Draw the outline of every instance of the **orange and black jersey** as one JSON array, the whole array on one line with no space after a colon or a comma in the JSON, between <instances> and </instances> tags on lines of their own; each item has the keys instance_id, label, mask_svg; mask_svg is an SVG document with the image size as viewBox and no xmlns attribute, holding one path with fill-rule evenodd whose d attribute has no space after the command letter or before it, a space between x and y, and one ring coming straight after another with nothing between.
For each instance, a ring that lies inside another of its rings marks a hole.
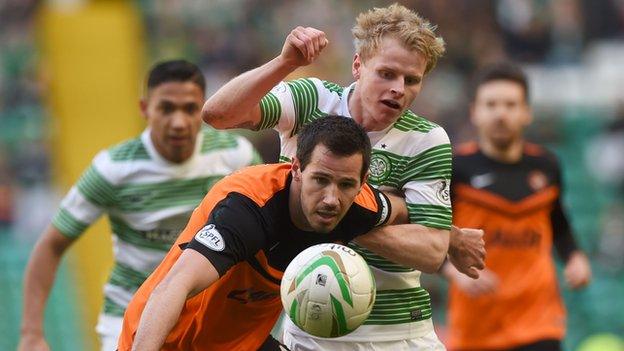
<instances>
[{"instance_id":1,"label":"orange and black jersey","mask_svg":"<svg viewBox=\"0 0 624 351\"><path fill-rule=\"evenodd\" d=\"M576 246L560 201L561 173L555 156L537 145L526 144L520 161L513 164L505 164L486 157L476 144L469 144L458 149L453 158L453 173L451 192L455 226L483 229L487 254L485 264L499 279L496 291L475 297L469 296L452 283L450 287L449 310L449 350L474 350L505 349L546 339L562 339L565 329L565 313L558 289L556 275L551 252L554 244L565 261Z\"/></svg>"},{"instance_id":2,"label":"orange and black jersey","mask_svg":"<svg viewBox=\"0 0 624 351\"><path fill-rule=\"evenodd\" d=\"M290 218L288 201L291 178L289 164L250 167L226 177L213 187L193 214L187 226L162 262L136 293L125 314L119 349L123 351L130 350L143 310L151 292L165 276L178 259L184 249L193 249L204 255L218 271L220 278L208 288L186 301L178 321L166 339L163 350L255 350L265 341L278 317L282 308L279 296L279 286L283 271L293 258L306 247L325 242L348 242L356 236L366 233L378 225L384 224L390 214L389 201L383 194L365 184L354 202L339 224L332 232L324 234L303 231L295 227Z\"/></svg>"},{"instance_id":3,"label":"orange and black jersey","mask_svg":"<svg viewBox=\"0 0 624 351\"><path fill-rule=\"evenodd\" d=\"M561 181L561 174L557 159L554 155L538 145L532 144L525 144L521 161L513 164L507 164L496 161L485 156L478 147L476 143L463 145L455 153L453 160L453 169L451 194L453 201L459 200L471 202L477 206L483 206L501 214L506 214L510 220L520 217L527 211L535 210L534 204L539 206L540 200L546 200L551 205L550 220L553 236L553 243L561 259L567 260L572 251L577 249L568 220L562 208L560 199ZM525 239L525 244L530 244L531 236ZM492 239L506 240L498 236ZM523 245L521 240L517 245ZM514 245L513 241L508 243L510 245Z\"/></svg>"},{"instance_id":4,"label":"orange and black jersey","mask_svg":"<svg viewBox=\"0 0 624 351\"><path fill-rule=\"evenodd\" d=\"M222 237L224 244L222 250L215 250L210 242L206 244L200 241L201 234L194 237L187 247L202 253L215 267L221 276L235 264L246 261L261 274L269 277L253 256L262 250L269 266L280 271L285 270L290 261L300 252L309 247L319 243L330 242L347 243L357 236L369 232L374 226L382 224L388 216L381 217L382 213L355 203L335 229L329 233L308 232L295 227L289 215L288 196L289 176L285 188L275 193L271 199L261 205L244 195L236 192L229 193L213 210L206 225L213 227ZM372 189L376 202L390 204L384 194Z\"/></svg>"}]
</instances>

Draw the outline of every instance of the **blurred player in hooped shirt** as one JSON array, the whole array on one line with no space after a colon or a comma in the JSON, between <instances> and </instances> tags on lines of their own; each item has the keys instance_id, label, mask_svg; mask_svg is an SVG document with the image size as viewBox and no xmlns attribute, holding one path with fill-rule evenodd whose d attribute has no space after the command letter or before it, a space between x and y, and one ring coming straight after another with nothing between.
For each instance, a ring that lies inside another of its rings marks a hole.
<instances>
[{"instance_id":1,"label":"blurred player in hooped shirt","mask_svg":"<svg viewBox=\"0 0 624 351\"><path fill-rule=\"evenodd\" d=\"M43 324L45 305L53 284L56 271L67 249L101 216L107 214L110 220L113 239L114 265L108 281L104 287L104 303L96 328L103 351L115 351L125 309L137 289L162 259L184 226L196 206L214 183L228 174L242 168L262 161L250 142L242 137L202 127L200 111L204 99L206 82L199 67L185 60L167 60L154 65L147 76L145 95L138 104L148 126L140 135L99 152L80 178L64 198L53 220L40 237L31 254L24 277L24 307L19 351L49 351L44 335Z\"/></svg>"},{"instance_id":2,"label":"blurred player in hooped shirt","mask_svg":"<svg viewBox=\"0 0 624 351\"><path fill-rule=\"evenodd\" d=\"M524 142L523 133L532 120L526 76L519 68L509 63L499 63L484 68L477 76L472 97L471 120L477 129L478 141L457 147L453 160L454 166L451 190L455 225L483 228L487 253L486 266L477 280L466 279L448 263L443 268L444 275L450 280L449 303L449 349L454 350L518 350L549 351L561 350L561 342L565 333L565 311L559 291L553 258L551 252L554 245L560 258L565 262L564 275L567 285L574 289L583 288L591 280L591 271L588 259L576 244L561 201L561 172L556 157L540 146Z\"/></svg>"}]
</instances>

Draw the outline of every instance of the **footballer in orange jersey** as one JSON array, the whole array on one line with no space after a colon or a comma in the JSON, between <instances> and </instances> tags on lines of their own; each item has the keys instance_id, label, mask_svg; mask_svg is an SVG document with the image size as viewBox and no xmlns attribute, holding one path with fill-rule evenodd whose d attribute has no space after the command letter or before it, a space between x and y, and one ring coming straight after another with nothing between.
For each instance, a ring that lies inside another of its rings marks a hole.
<instances>
[{"instance_id":1,"label":"footballer in orange jersey","mask_svg":"<svg viewBox=\"0 0 624 351\"><path fill-rule=\"evenodd\" d=\"M389 221L407 221L407 211L400 198L391 198L365 184L370 154L370 143L366 134L353 120L340 117L326 117L309 124L299 135L299 148L294 163L251 167L228 176L215 185L195 211L188 224L164 260L138 291L126 311L118 350L246 350L267 349L267 343L278 344L268 336L282 309L279 295L279 285L283 270L298 253L309 246L324 242L347 242ZM382 227L366 235L384 235Z\"/></svg>"},{"instance_id":2,"label":"footballer in orange jersey","mask_svg":"<svg viewBox=\"0 0 624 351\"><path fill-rule=\"evenodd\" d=\"M451 280L449 295L449 336L448 345L451 350L525 350L540 351L561 350L560 344L565 332L565 309L560 295L552 253L553 244L566 264L564 274L570 287L579 288L588 283L591 273L587 257L577 248L560 201L561 185L560 171L556 158L544 148L523 141L523 130L531 121L526 79L522 71L508 64L490 66L479 77L471 111L472 121L477 130L479 141L459 148L453 158L454 167L451 190L455 226L483 228L487 255L485 268L477 280L465 279L448 264L442 270Z\"/></svg>"}]
</instances>

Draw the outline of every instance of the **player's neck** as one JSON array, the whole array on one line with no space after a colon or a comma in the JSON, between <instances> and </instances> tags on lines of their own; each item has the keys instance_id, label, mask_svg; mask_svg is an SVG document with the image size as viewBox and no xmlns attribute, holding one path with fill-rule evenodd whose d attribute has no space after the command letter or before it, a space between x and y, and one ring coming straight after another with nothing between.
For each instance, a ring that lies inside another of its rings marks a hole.
<instances>
[{"instance_id":1,"label":"player's neck","mask_svg":"<svg viewBox=\"0 0 624 351\"><path fill-rule=\"evenodd\" d=\"M487 157L499 162L504 163L512 164L520 161L522 157L523 153L523 149L524 141L521 139L513 142L506 146L499 146L487 140L481 139L479 142L479 146L481 150Z\"/></svg>"},{"instance_id":2,"label":"player's neck","mask_svg":"<svg viewBox=\"0 0 624 351\"><path fill-rule=\"evenodd\" d=\"M158 154L164 159L169 162L177 164L182 164L189 160L193 155L195 144L185 150L179 150L172 148L167 147L157 138L150 134L150 138L155 149Z\"/></svg>"},{"instance_id":3,"label":"player's neck","mask_svg":"<svg viewBox=\"0 0 624 351\"><path fill-rule=\"evenodd\" d=\"M366 132L379 131L386 129L390 125L385 125L378 123L372 118L369 116L365 116L365 112L362 103L361 96L357 90L358 88L356 83L355 86L349 91L348 102L348 109L351 116Z\"/></svg>"}]
</instances>

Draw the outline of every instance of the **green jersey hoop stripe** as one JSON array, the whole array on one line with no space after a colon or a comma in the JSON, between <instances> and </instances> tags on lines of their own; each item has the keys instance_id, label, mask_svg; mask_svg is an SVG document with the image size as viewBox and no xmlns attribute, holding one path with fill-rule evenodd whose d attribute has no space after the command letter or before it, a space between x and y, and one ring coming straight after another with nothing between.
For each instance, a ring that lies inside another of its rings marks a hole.
<instances>
[{"instance_id":1,"label":"green jersey hoop stripe","mask_svg":"<svg viewBox=\"0 0 624 351\"><path fill-rule=\"evenodd\" d=\"M438 127L438 125L419 116L408 110L404 114L392 127L405 132L412 131L416 131L424 133L427 133L433 129Z\"/></svg>"},{"instance_id":2,"label":"green jersey hoop stripe","mask_svg":"<svg viewBox=\"0 0 624 351\"><path fill-rule=\"evenodd\" d=\"M323 80L322 82L323 86L329 91L338 94L339 97L342 97L342 94L344 90L345 89L337 84L327 81Z\"/></svg>"},{"instance_id":3,"label":"green jersey hoop stripe","mask_svg":"<svg viewBox=\"0 0 624 351\"><path fill-rule=\"evenodd\" d=\"M153 183L135 184L129 184L117 187L117 195L119 199L118 206L120 210L130 212L140 212L151 211L174 206L180 206L199 203L208 189L215 183L224 177L220 175L195 178L184 180L176 180Z\"/></svg>"},{"instance_id":4,"label":"green jersey hoop stripe","mask_svg":"<svg viewBox=\"0 0 624 351\"><path fill-rule=\"evenodd\" d=\"M115 285L123 287L133 291L137 289L142 285L149 275L147 272L143 272L135 270L128 266L119 262L116 262L111 273L110 279L109 283Z\"/></svg>"},{"instance_id":5,"label":"green jersey hoop stripe","mask_svg":"<svg viewBox=\"0 0 624 351\"><path fill-rule=\"evenodd\" d=\"M281 106L276 96L271 93L269 93L263 97L260 102L261 117L261 121L258 129L261 130L272 128L276 126L279 120L281 113Z\"/></svg>"},{"instance_id":6,"label":"green jersey hoop stripe","mask_svg":"<svg viewBox=\"0 0 624 351\"><path fill-rule=\"evenodd\" d=\"M52 223L61 233L71 238L74 238L80 235L89 225L78 220L74 217L65 209L61 208L58 212L53 218Z\"/></svg>"},{"instance_id":7,"label":"green jersey hoop stripe","mask_svg":"<svg viewBox=\"0 0 624 351\"><path fill-rule=\"evenodd\" d=\"M172 242L171 240L164 242L163 241L151 240L147 238L145 232L133 229L121 219L110 215L111 230L116 234L119 239L138 246L150 249L155 249L165 251L171 247Z\"/></svg>"},{"instance_id":8,"label":"green jersey hoop stripe","mask_svg":"<svg viewBox=\"0 0 624 351\"><path fill-rule=\"evenodd\" d=\"M98 171L94 166L90 166L79 180L76 186L83 196L93 203L100 206L106 207L116 201L115 190L112 184L107 181Z\"/></svg>"},{"instance_id":9,"label":"green jersey hoop stripe","mask_svg":"<svg viewBox=\"0 0 624 351\"><path fill-rule=\"evenodd\" d=\"M103 309L104 313L115 316L123 316L125 312L125 307L118 304L113 301L109 298L105 296L104 305Z\"/></svg>"},{"instance_id":10,"label":"green jersey hoop stripe","mask_svg":"<svg viewBox=\"0 0 624 351\"><path fill-rule=\"evenodd\" d=\"M437 205L421 204L412 204L408 203L407 206L411 224L412 223L417 223L436 228L443 229L450 229L452 218L452 211L450 207Z\"/></svg>"},{"instance_id":11,"label":"green jersey hoop stripe","mask_svg":"<svg viewBox=\"0 0 624 351\"><path fill-rule=\"evenodd\" d=\"M110 158L114 161L121 161L144 160L148 160L151 158L143 144L139 138L135 138L128 141L119 144L109 149Z\"/></svg>"}]
</instances>

